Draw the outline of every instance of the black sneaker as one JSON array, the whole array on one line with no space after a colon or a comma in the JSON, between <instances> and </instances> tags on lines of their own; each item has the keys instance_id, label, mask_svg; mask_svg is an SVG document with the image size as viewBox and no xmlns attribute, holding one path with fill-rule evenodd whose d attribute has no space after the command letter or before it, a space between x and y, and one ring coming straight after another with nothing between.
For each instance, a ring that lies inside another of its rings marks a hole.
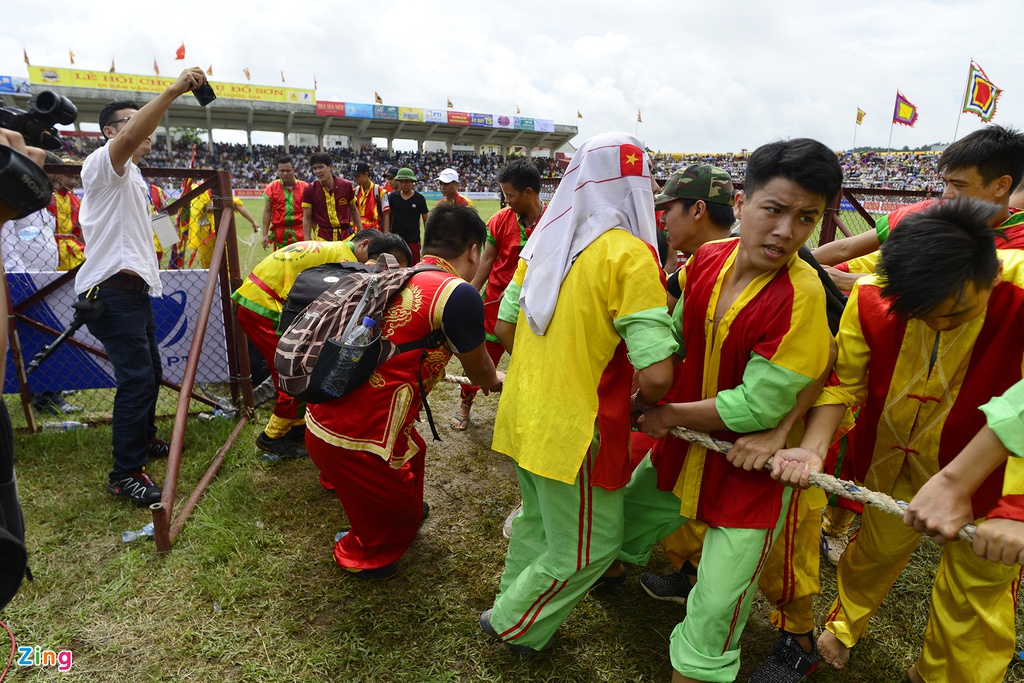
<instances>
[{"instance_id":1,"label":"black sneaker","mask_svg":"<svg viewBox=\"0 0 1024 683\"><path fill-rule=\"evenodd\" d=\"M299 443L288 438L287 433L285 436L273 439L267 436L265 432L261 432L256 439L257 446L263 451L277 456L282 459L295 459L309 456L308 452L304 446Z\"/></svg>"},{"instance_id":2,"label":"black sneaker","mask_svg":"<svg viewBox=\"0 0 1024 683\"><path fill-rule=\"evenodd\" d=\"M74 405L66 401L60 393L54 393L37 396L31 405L35 411L53 415L62 415L73 414L81 412L82 408Z\"/></svg>"},{"instance_id":3,"label":"black sneaker","mask_svg":"<svg viewBox=\"0 0 1024 683\"><path fill-rule=\"evenodd\" d=\"M809 634L812 647L810 652L804 651L792 634L783 632L779 640L764 663L752 673L749 679L749 683L796 683L812 672L817 666L819 660L817 647L813 634Z\"/></svg>"},{"instance_id":4,"label":"black sneaker","mask_svg":"<svg viewBox=\"0 0 1024 683\"><path fill-rule=\"evenodd\" d=\"M152 459L167 458L169 454L170 444L168 442L158 438L152 438L147 445L146 452L147 459Z\"/></svg>"},{"instance_id":5,"label":"black sneaker","mask_svg":"<svg viewBox=\"0 0 1024 683\"><path fill-rule=\"evenodd\" d=\"M306 432L306 426L304 423L293 426L286 434L284 438L304 444Z\"/></svg>"},{"instance_id":6,"label":"black sneaker","mask_svg":"<svg viewBox=\"0 0 1024 683\"><path fill-rule=\"evenodd\" d=\"M144 472L131 474L120 479L110 481L107 488L108 492L115 496L127 498L140 505L149 505L160 501L162 494L162 489Z\"/></svg>"},{"instance_id":7,"label":"black sneaker","mask_svg":"<svg viewBox=\"0 0 1024 683\"><path fill-rule=\"evenodd\" d=\"M688 561L681 569L669 575L661 576L645 571L640 578L640 583L645 592L654 599L674 602L685 606L693 585L690 581L691 576L696 577L696 571Z\"/></svg>"}]
</instances>

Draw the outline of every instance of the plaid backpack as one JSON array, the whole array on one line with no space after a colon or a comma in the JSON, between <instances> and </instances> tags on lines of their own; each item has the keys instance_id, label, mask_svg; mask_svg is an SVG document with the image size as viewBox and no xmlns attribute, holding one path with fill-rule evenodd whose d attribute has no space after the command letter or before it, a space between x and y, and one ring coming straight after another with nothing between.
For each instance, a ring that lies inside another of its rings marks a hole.
<instances>
[{"instance_id":1,"label":"plaid backpack","mask_svg":"<svg viewBox=\"0 0 1024 683\"><path fill-rule=\"evenodd\" d=\"M422 349L420 367L429 349L437 348L445 342L443 330L435 330L420 339L397 345L382 337L379 328L387 305L405 286L413 275L430 270L441 271L435 265L398 269L396 260L389 254L382 254L375 270L341 269L328 276L314 267L299 275L292 290L298 296L309 296L310 288L324 287L322 293L294 318L281 335L275 359L281 390L308 403L323 403L348 394L369 379L378 366L396 355L416 349ZM365 317L375 320L375 335L368 344L354 345L345 342ZM422 374L420 370L419 386L434 437L439 440L426 402ZM290 292L284 308L289 310Z\"/></svg>"}]
</instances>

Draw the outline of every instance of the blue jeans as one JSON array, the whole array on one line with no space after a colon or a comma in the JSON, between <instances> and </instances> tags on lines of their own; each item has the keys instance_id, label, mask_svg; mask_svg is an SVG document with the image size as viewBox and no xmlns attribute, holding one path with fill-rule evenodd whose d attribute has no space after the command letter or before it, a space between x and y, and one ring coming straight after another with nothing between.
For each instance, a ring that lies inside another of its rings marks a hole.
<instances>
[{"instance_id":1,"label":"blue jeans","mask_svg":"<svg viewBox=\"0 0 1024 683\"><path fill-rule=\"evenodd\" d=\"M111 482L142 470L147 463L146 453L149 441L156 436L155 417L156 402L162 375L161 362L156 344L154 315L149 297L146 293L100 286L98 298L105 303L104 313L96 320L87 323L87 328L102 344L113 366L117 386L114 400L112 434L113 469L109 475Z\"/></svg>"}]
</instances>

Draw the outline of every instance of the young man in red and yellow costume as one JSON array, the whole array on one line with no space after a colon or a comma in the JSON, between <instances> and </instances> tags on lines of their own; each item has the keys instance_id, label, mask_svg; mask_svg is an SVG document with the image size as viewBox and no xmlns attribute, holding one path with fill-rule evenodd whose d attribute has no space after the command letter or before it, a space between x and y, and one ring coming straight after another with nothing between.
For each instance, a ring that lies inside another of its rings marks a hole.
<instances>
[{"instance_id":1,"label":"young man in red and yellow costume","mask_svg":"<svg viewBox=\"0 0 1024 683\"><path fill-rule=\"evenodd\" d=\"M427 509L423 500L423 480L426 444L414 426L425 396L420 394L420 377L426 394L444 376L445 368L453 353L459 358L469 378L488 390L500 391L503 375L496 371L484 347L483 308L479 294L469 283L477 269L487 228L474 210L465 207L443 206L432 211L425 226L423 264L438 268L414 274L402 292L389 303L380 326L380 333L396 345L418 340L441 329L446 337L442 346L398 354L379 366L368 381L344 397L308 407L306 444L311 457L336 492L352 528L337 537L333 552L337 564L358 578L385 578L397 572L396 561L409 549Z\"/></svg>"},{"instance_id":2,"label":"young man in red and yellow costume","mask_svg":"<svg viewBox=\"0 0 1024 683\"><path fill-rule=\"evenodd\" d=\"M673 630L670 647L674 681L734 681L739 669L739 644L761 571L792 509L790 492L760 471L767 454L731 452L727 457L707 452L704 447L664 435L675 425L711 432L717 438L735 442L741 435L775 428L795 406L799 394L826 372L831 337L825 313L825 294L817 275L797 254L841 186L842 171L834 153L816 140L798 139L761 146L749 157L744 194L734 207L741 226L740 237L700 246L684 271L682 330L686 354L667 404L650 409L640 419L640 427L660 440L636 470L626 492L626 532L620 559L644 565L655 543L693 517L708 526L696 584L688 598L687 617ZM780 640L785 652L799 659L798 679L817 659L810 637ZM766 680L776 671L756 671L754 680Z\"/></svg>"},{"instance_id":3,"label":"young man in red and yellow costume","mask_svg":"<svg viewBox=\"0 0 1024 683\"><path fill-rule=\"evenodd\" d=\"M1024 317L1024 254L1018 251L997 251L998 239L989 222L998 207L965 197L907 216L882 249L878 275L859 281L849 299L838 334L837 386L825 388L808 417L801 448L778 453L779 469L792 460L791 469L816 468L847 408L861 404L853 456L855 480L876 491L907 501L966 446L985 423L980 407L1021 379L1024 356L1021 321ZM1014 599L1021 569L980 561L965 543L946 545L933 588L930 616L921 654L908 674L912 681L1002 681L1014 651ZM908 561L920 537L897 518L865 506L861 525L838 565L838 594L818 643L824 660L842 669L877 608ZM972 497L972 518L986 517L998 503L1004 488L1004 467L998 467Z\"/></svg>"},{"instance_id":4,"label":"young man in red and yellow costume","mask_svg":"<svg viewBox=\"0 0 1024 683\"><path fill-rule=\"evenodd\" d=\"M662 271L656 255L656 226L647 157L639 138L615 133L590 138L578 148L551 202L522 252L520 264L505 293L496 331L509 350L514 345L508 381L497 411L492 448L514 459L522 493L522 512L514 521L504 568L494 606L479 617L484 632L522 654L545 649L572 609L613 562L622 542L622 495L630 474L630 390L635 368L642 398L657 402L671 386L671 356L677 349L667 311Z\"/></svg>"},{"instance_id":5,"label":"young man in red and yellow costume","mask_svg":"<svg viewBox=\"0 0 1024 683\"><path fill-rule=\"evenodd\" d=\"M310 156L311 169L316 179L305 188L302 199L303 215L303 234L308 240L321 241L342 241L362 229L359 212L355 202L355 191L351 182L339 176L334 176L332 169L333 161L328 153L318 152Z\"/></svg>"},{"instance_id":6,"label":"young man in red and yellow costume","mask_svg":"<svg viewBox=\"0 0 1024 683\"><path fill-rule=\"evenodd\" d=\"M256 265L239 288L231 296L238 305L237 314L241 327L267 361L277 394L274 410L266 427L257 437L258 446L268 452L287 458L304 456L304 402L279 390L275 358L279 336L277 329L283 304L298 275L308 268L324 264L348 261L367 262L370 239L381 234L375 230L353 245L346 242L297 242L273 252Z\"/></svg>"},{"instance_id":7,"label":"young man in red and yellow costume","mask_svg":"<svg viewBox=\"0 0 1024 683\"><path fill-rule=\"evenodd\" d=\"M486 345L492 361L497 365L504 351L503 347L494 332L503 295L516 270L521 250L532 233L544 211L545 205L540 198L541 176L535 165L525 159L518 159L506 166L498 176L498 181L508 206L498 211L488 222L488 235L480 266L472 284L484 292L485 328L487 335ZM464 431L468 426L471 409L478 387L462 385L460 411L451 418L450 426L457 431Z\"/></svg>"},{"instance_id":8,"label":"young man in red and yellow costume","mask_svg":"<svg viewBox=\"0 0 1024 683\"><path fill-rule=\"evenodd\" d=\"M74 181L71 176L55 176L53 197L46 208L55 218L54 236L58 253L58 271L69 271L84 261L84 246L79 218L81 202L74 191Z\"/></svg>"},{"instance_id":9,"label":"young man in red and yellow costume","mask_svg":"<svg viewBox=\"0 0 1024 683\"><path fill-rule=\"evenodd\" d=\"M283 157L277 160L278 178L268 184L263 193L264 205L261 228L262 244L264 249L271 244L275 250L305 239L303 232L303 215L302 200L307 183L295 177L294 163L291 158Z\"/></svg>"},{"instance_id":10,"label":"young man in red and yellow costume","mask_svg":"<svg viewBox=\"0 0 1024 683\"><path fill-rule=\"evenodd\" d=\"M375 229L385 233L390 232L390 209L388 201L388 192L385 188L374 183L370 177L370 165L365 162L358 162L355 167L353 178L355 182L355 201L360 215L361 229Z\"/></svg>"}]
</instances>

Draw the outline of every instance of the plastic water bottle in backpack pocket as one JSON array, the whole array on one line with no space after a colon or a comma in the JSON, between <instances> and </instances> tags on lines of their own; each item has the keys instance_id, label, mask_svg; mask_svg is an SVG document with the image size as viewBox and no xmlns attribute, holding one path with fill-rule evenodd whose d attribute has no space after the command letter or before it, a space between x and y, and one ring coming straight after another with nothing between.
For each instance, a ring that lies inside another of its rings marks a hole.
<instances>
[{"instance_id":1,"label":"plastic water bottle in backpack pocket","mask_svg":"<svg viewBox=\"0 0 1024 683\"><path fill-rule=\"evenodd\" d=\"M320 385L323 391L335 397L344 396L369 379L377 366L380 353L380 335L375 331L376 323L372 318L364 317L361 323L353 329L343 341L329 340L322 352L334 357L334 361L327 364L328 371Z\"/></svg>"}]
</instances>

